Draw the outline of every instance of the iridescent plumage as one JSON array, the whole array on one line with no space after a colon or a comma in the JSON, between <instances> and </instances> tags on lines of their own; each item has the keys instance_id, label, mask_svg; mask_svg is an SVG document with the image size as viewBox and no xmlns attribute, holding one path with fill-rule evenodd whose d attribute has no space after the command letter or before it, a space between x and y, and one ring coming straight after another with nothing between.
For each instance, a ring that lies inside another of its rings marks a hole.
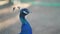
<instances>
[{"instance_id":1,"label":"iridescent plumage","mask_svg":"<svg viewBox=\"0 0 60 34\"><path fill-rule=\"evenodd\" d=\"M25 9L21 9L20 12L19 18L20 18L22 24L21 29L21 30L20 34L32 34L32 29L30 25L26 19L25 20L25 16L29 14L29 12L27 8L23 8Z\"/></svg>"}]
</instances>

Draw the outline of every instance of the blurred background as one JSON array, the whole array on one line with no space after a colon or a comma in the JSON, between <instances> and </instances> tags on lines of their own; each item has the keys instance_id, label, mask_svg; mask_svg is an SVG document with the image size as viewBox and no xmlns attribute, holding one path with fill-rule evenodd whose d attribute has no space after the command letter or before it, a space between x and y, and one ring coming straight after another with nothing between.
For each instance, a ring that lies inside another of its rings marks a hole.
<instances>
[{"instance_id":1,"label":"blurred background","mask_svg":"<svg viewBox=\"0 0 60 34\"><path fill-rule=\"evenodd\" d=\"M21 22L19 20L19 12L17 11L19 11L16 7L15 11L12 10L14 6L15 7L20 6L20 8L28 8L29 10L29 11L33 12L26 16L28 17L26 18L29 22L32 28L33 32L33 34L60 34L60 0L0 0L0 34L19 34L19 33L21 30Z\"/></svg>"}]
</instances>

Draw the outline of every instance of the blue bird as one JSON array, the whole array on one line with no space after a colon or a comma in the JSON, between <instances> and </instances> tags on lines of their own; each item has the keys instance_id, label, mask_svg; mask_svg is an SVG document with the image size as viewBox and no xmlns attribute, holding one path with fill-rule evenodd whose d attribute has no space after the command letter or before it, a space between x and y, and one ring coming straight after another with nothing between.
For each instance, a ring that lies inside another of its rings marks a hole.
<instances>
[{"instance_id":1,"label":"blue bird","mask_svg":"<svg viewBox=\"0 0 60 34\"><path fill-rule=\"evenodd\" d=\"M32 34L32 29L30 25L26 19L25 20L25 16L29 14L30 13L27 8L24 8L20 10L20 14L19 17L21 21L22 25L21 28L21 32L18 34Z\"/></svg>"}]
</instances>

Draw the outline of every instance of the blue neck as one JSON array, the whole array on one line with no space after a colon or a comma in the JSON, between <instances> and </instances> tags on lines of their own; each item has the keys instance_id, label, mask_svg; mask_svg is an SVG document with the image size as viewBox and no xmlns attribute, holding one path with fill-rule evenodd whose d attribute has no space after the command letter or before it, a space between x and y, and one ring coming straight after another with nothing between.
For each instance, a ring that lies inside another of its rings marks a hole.
<instances>
[{"instance_id":1,"label":"blue neck","mask_svg":"<svg viewBox=\"0 0 60 34\"><path fill-rule=\"evenodd\" d=\"M25 18L25 16L20 16L20 21L21 19L22 24L27 24L28 22Z\"/></svg>"}]
</instances>

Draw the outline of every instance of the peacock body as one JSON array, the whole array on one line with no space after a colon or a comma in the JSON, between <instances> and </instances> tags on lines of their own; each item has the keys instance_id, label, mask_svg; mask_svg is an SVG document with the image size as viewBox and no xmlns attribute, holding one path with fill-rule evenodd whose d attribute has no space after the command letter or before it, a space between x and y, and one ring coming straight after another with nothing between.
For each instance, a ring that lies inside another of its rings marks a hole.
<instances>
[{"instance_id":1,"label":"peacock body","mask_svg":"<svg viewBox=\"0 0 60 34\"><path fill-rule=\"evenodd\" d=\"M21 29L21 30L20 34L32 34L32 29L30 25L26 19L25 20L25 16L29 14L29 12L27 8L23 8L25 9L21 9L20 12L19 18L20 18L22 24Z\"/></svg>"}]
</instances>

